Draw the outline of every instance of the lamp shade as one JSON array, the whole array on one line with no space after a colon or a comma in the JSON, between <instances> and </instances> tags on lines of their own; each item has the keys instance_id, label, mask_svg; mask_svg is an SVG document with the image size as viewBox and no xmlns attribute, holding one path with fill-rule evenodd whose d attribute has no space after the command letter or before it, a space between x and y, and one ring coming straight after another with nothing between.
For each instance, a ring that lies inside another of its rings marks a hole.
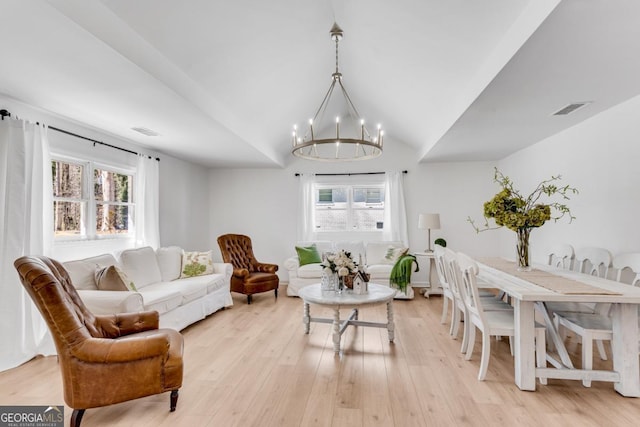
<instances>
[{"instance_id":1,"label":"lamp shade","mask_svg":"<svg viewBox=\"0 0 640 427\"><path fill-rule=\"evenodd\" d=\"M418 229L440 229L440 219L439 214L435 213L420 213L418 221Z\"/></svg>"}]
</instances>

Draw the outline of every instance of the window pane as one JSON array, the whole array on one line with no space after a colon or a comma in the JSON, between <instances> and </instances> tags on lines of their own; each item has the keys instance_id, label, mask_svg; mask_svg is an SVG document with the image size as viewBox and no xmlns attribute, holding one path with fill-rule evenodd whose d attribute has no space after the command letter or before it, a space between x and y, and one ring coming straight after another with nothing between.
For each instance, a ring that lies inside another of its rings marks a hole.
<instances>
[{"instance_id":1,"label":"window pane","mask_svg":"<svg viewBox=\"0 0 640 427\"><path fill-rule=\"evenodd\" d=\"M98 235L113 234L125 234L129 232L129 221L131 206L121 205L96 204L96 231Z\"/></svg>"},{"instance_id":2,"label":"window pane","mask_svg":"<svg viewBox=\"0 0 640 427\"><path fill-rule=\"evenodd\" d=\"M379 204L384 202L384 192L382 188L378 187L362 187L358 188L354 188L353 192L354 194L354 203Z\"/></svg>"},{"instance_id":3,"label":"window pane","mask_svg":"<svg viewBox=\"0 0 640 427\"><path fill-rule=\"evenodd\" d=\"M78 164L68 163L57 161L52 161L53 191L53 197L65 197L69 198L82 199L82 182L83 166Z\"/></svg>"},{"instance_id":4,"label":"window pane","mask_svg":"<svg viewBox=\"0 0 640 427\"><path fill-rule=\"evenodd\" d=\"M339 209L320 209L316 210L315 221L315 226L317 231L338 231L347 229L347 210Z\"/></svg>"},{"instance_id":5,"label":"window pane","mask_svg":"<svg viewBox=\"0 0 640 427\"><path fill-rule=\"evenodd\" d=\"M354 219L354 229L361 231L365 231L376 230L381 229L384 217L384 209L356 209L353 211Z\"/></svg>"},{"instance_id":6,"label":"window pane","mask_svg":"<svg viewBox=\"0 0 640 427\"><path fill-rule=\"evenodd\" d=\"M94 172L94 193L96 201L102 201L131 202L133 177L130 175L121 174L105 170L95 169Z\"/></svg>"},{"instance_id":7,"label":"window pane","mask_svg":"<svg viewBox=\"0 0 640 427\"><path fill-rule=\"evenodd\" d=\"M329 188L327 189L318 189L316 193L316 203L347 203L347 188Z\"/></svg>"},{"instance_id":8,"label":"window pane","mask_svg":"<svg viewBox=\"0 0 640 427\"><path fill-rule=\"evenodd\" d=\"M54 201L54 232L55 236L75 236L81 234L82 214L82 202L66 202Z\"/></svg>"}]
</instances>

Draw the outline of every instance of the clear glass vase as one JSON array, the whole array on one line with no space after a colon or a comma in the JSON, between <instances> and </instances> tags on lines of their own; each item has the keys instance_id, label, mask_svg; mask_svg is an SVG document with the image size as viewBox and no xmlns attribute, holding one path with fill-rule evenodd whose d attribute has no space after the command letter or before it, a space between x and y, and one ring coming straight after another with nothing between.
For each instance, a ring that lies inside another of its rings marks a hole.
<instances>
[{"instance_id":1,"label":"clear glass vase","mask_svg":"<svg viewBox=\"0 0 640 427\"><path fill-rule=\"evenodd\" d=\"M520 228L517 232L517 243L516 247L517 253L517 267L518 271L531 271L530 263L529 250L529 246L530 228Z\"/></svg>"},{"instance_id":2,"label":"clear glass vase","mask_svg":"<svg viewBox=\"0 0 640 427\"><path fill-rule=\"evenodd\" d=\"M337 291L338 277L337 273L324 273L323 271L321 278L321 290L329 292L332 291Z\"/></svg>"}]
</instances>

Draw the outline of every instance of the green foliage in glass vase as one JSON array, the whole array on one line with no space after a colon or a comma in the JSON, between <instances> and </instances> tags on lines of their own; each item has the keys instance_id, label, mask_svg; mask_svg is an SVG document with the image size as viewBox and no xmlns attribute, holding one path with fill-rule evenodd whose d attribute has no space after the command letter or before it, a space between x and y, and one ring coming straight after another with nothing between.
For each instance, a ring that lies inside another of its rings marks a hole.
<instances>
[{"instance_id":1,"label":"green foliage in glass vase","mask_svg":"<svg viewBox=\"0 0 640 427\"><path fill-rule=\"evenodd\" d=\"M477 232L498 228L504 226L516 232L520 230L540 227L547 221L552 219L556 221L568 215L570 223L576 218L572 215L570 208L562 202L569 199L571 194L578 194L578 190L568 185L562 186L556 185L561 179L560 175L554 176L539 183L532 193L524 197L515 187L510 178L502 174L496 167L493 180L503 188L492 199L484 203L484 211L485 223L483 228L478 227L470 217L467 218ZM540 202L541 196L554 197L559 197L562 201L553 201L546 203ZM488 221L492 217L498 227L490 227Z\"/></svg>"}]
</instances>

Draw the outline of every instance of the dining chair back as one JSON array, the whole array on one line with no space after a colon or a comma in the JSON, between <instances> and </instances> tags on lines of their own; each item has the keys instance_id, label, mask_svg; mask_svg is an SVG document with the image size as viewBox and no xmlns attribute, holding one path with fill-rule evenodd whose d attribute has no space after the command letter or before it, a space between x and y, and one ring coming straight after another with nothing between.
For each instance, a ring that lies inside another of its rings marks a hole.
<instances>
[{"instance_id":1,"label":"dining chair back","mask_svg":"<svg viewBox=\"0 0 640 427\"><path fill-rule=\"evenodd\" d=\"M575 256L578 272L596 276L603 278L607 278L609 269L611 267L612 259L612 255L607 249L594 247L585 247L577 250Z\"/></svg>"},{"instance_id":2,"label":"dining chair back","mask_svg":"<svg viewBox=\"0 0 640 427\"><path fill-rule=\"evenodd\" d=\"M453 305L452 320L450 332L453 338L457 338L460 323L463 319L465 314L465 305L459 287L459 281L452 263L457 257L456 253L448 248L444 248L444 267L445 277L449 286L452 295ZM463 349L464 347L465 341L463 337Z\"/></svg>"},{"instance_id":3,"label":"dining chair back","mask_svg":"<svg viewBox=\"0 0 640 427\"><path fill-rule=\"evenodd\" d=\"M613 268L617 271L616 276L616 281L623 282L627 282L624 277L626 273L626 269L630 271L631 275L629 282L632 286L640 286L640 253L625 253L617 255L613 258Z\"/></svg>"},{"instance_id":4,"label":"dining chair back","mask_svg":"<svg viewBox=\"0 0 640 427\"><path fill-rule=\"evenodd\" d=\"M551 251L548 256L548 265L558 268L569 270L571 270L573 265L575 254L573 246L566 244L560 244Z\"/></svg>"},{"instance_id":5,"label":"dining chair back","mask_svg":"<svg viewBox=\"0 0 640 427\"><path fill-rule=\"evenodd\" d=\"M456 310L455 306L455 302L449 283L448 283L445 271L446 270L444 257L445 253L445 248L439 245L435 245L434 250L434 258L438 278L443 290L443 306L441 320L441 324L445 324L448 312L449 301L451 301L452 309L452 313Z\"/></svg>"}]
</instances>

